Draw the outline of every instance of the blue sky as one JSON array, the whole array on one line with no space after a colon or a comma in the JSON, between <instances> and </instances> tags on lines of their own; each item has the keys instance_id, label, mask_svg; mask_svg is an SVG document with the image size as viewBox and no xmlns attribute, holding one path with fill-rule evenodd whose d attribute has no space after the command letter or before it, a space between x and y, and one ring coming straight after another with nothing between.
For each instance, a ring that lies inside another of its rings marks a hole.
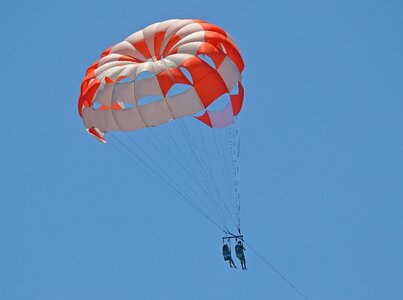
<instances>
[{"instance_id":1,"label":"blue sky","mask_svg":"<svg viewBox=\"0 0 403 300\"><path fill-rule=\"evenodd\" d=\"M1 118L0 225L0 299L160 299L164 297L179 299L302 299L257 257L247 250L248 272L230 270L221 257L221 232L153 180L130 167L125 159L87 135L77 112L77 100L80 84L86 69L104 49L152 23L172 18L199 18L225 28L236 40L246 64L243 81L246 93L244 109L241 114L242 224L247 240L310 299L403 299L403 293L403 154L402 51L403 5L401 1L341 1L164 1L143 2L125 1L6 1L0 9L3 114Z\"/></svg>"}]
</instances>

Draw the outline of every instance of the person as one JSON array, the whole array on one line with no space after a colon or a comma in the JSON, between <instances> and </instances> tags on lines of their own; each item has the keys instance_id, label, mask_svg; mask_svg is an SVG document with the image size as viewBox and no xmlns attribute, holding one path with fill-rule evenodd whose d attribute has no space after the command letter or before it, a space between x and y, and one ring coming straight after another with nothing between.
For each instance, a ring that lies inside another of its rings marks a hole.
<instances>
[{"instance_id":1,"label":"person","mask_svg":"<svg viewBox=\"0 0 403 300\"><path fill-rule=\"evenodd\" d=\"M243 245L241 241L238 241L238 243L235 247L235 249L236 255L241 262L241 265L243 270L247 270L246 265L246 261L244 253L245 249L246 250Z\"/></svg>"},{"instance_id":2,"label":"person","mask_svg":"<svg viewBox=\"0 0 403 300\"><path fill-rule=\"evenodd\" d=\"M231 268L237 268L233 260L232 259L231 253L231 249L228 244L224 244L223 247L223 256L225 261L229 261L229 264Z\"/></svg>"}]
</instances>

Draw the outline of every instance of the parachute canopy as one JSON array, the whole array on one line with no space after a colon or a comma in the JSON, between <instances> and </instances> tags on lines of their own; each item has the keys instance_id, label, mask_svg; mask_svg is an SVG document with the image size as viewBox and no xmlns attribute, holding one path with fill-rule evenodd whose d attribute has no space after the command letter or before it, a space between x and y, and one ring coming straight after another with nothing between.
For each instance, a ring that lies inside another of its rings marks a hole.
<instances>
[{"instance_id":1,"label":"parachute canopy","mask_svg":"<svg viewBox=\"0 0 403 300\"><path fill-rule=\"evenodd\" d=\"M105 143L104 134L109 131L131 131L158 126L172 120L187 116L193 116L213 128L224 128L232 124L235 116L241 111L244 93L241 81L241 74L244 68L243 60L235 43L228 33L219 27L200 20L176 19L153 24L133 34L121 42L105 50L99 59L90 66L82 83L78 104L78 109L87 131ZM223 94L229 95L229 100L215 110L214 105Z\"/></svg>"},{"instance_id":2,"label":"parachute canopy","mask_svg":"<svg viewBox=\"0 0 403 300\"><path fill-rule=\"evenodd\" d=\"M135 171L141 170L150 175L159 183L165 186L226 233L230 234L230 228L236 228L240 234L240 170L239 166L240 144L238 122L238 115L242 107L244 92L241 82L244 63L237 47L229 34L217 26L198 20L184 20L174 19L151 25L104 51L99 59L89 67L81 86L78 109L87 130L100 141L105 142L105 134L108 133L109 144L138 167Z\"/></svg>"}]
</instances>

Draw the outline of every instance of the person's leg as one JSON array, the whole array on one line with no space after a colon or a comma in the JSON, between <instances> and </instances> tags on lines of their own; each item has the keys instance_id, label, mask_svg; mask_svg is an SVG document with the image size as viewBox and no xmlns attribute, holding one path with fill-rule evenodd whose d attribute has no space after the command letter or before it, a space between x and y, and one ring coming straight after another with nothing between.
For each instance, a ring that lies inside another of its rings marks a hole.
<instances>
[{"instance_id":1,"label":"person's leg","mask_svg":"<svg viewBox=\"0 0 403 300\"><path fill-rule=\"evenodd\" d=\"M246 269L244 267L244 261L245 260L241 259L241 262L242 270Z\"/></svg>"},{"instance_id":2,"label":"person's leg","mask_svg":"<svg viewBox=\"0 0 403 300\"><path fill-rule=\"evenodd\" d=\"M237 268L233 260L232 261L232 257L231 260L234 268Z\"/></svg>"}]
</instances>

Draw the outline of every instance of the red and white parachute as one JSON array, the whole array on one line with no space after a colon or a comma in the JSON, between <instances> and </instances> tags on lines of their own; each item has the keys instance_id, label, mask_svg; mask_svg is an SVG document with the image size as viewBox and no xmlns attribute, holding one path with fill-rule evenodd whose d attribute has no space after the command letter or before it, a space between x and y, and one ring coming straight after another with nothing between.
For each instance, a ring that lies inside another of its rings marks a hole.
<instances>
[{"instance_id":1,"label":"red and white parachute","mask_svg":"<svg viewBox=\"0 0 403 300\"><path fill-rule=\"evenodd\" d=\"M106 142L106 133L115 134L122 151L136 155L143 168L154 171L157 178L199 209L221 227L228 230L226 218L234 220L234 225L239 227L239 141L237 116L242 108L244 92L241 82L244 65L240 52L229 34L218 26L203 21L187 19L175 19L153 24L133 34L121 42L105 50L99 59L90 66L82 83L78 104L78 109L87 131L101 141ZM132 152L119 135L139 131L146 135L146 139L150 144L143 143L139 134L129 139L136 143L136 152ZM161 170L161 161L157 162L153 170L152 161L153 156L151 148L162 151L169 161L166 169ZM178 180L176 170L174 179L168 172L173 166L177 169L183 167L186 171L183 175L188 181L194 178L194 185ZM168 149L164 150L156 143L168 141ZM195 193L199 198L206 199L208 208L195 198ZM185 162L187 146L189 151L189 165ZM182 132L184 145L180 145L180 135L175 130ZM200 121L208 125L194 130ZM143 147L144 157L140 157L139 145ZM214 146L214 153L209 153L211 146ZM214 141L208 138L209 133L214 137ZM218 176L220 180L216 180L211 176ZM165 123L179 123L169 126ZM220 182L223 176L227 182ZM219 174L213 174L220 168ZM190 187L192 191L184 191Z\"/></svg>"}]
</instances>

